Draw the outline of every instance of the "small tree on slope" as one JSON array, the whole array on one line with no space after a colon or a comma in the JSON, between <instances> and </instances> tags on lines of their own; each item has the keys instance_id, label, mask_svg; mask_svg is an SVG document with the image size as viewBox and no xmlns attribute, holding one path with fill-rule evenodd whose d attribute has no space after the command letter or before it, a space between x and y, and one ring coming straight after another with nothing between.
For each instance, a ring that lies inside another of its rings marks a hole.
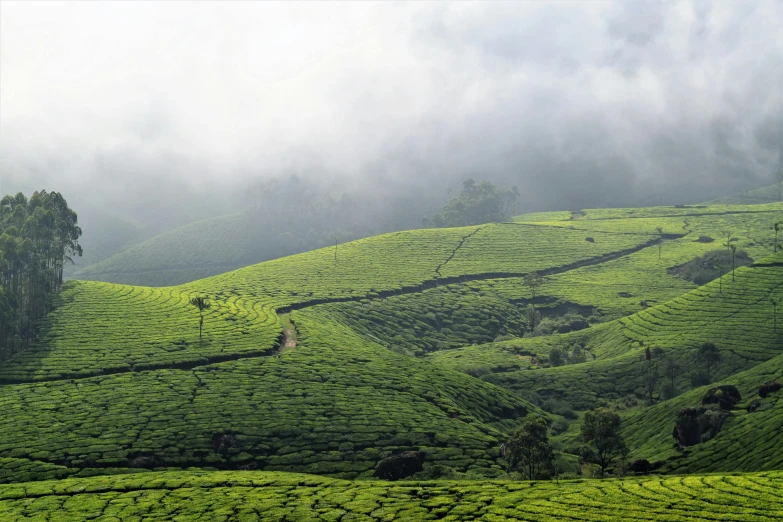
<instances>
[{"instance_id":1,"label":"small tree on slope","mask_svg":"<svg viewBox=\"0 0 783 522\"><path fill-rule=\"evenodd\" d=\"M199 324L199 337L201 343L203 341L202 336L204 318L203 314L204 310L209 309L211 305L207 298L202 296L191 298L190 304L197 308L198 308L200 317Z\"/></svg>"},{"instance_id":2,"label":"small tree on slope","mask_svg":"<svg viewBox=\"0 0 783 522\"><path fill-rule=\"evenodd\" d=\"M521 425L514 433L508 444L508 470L518 469L529 480L533 480L539 477L540 473L551 468L554 455L548 439L546 422L538 417L528 416Z\"/></svg>"},{"instance_id":3,"label":"small tree on slope","mask_svg":"<svg viewBox=\"0 0 783 522\"><path fill-rule=\"evenodd\" d=\"M602 479L606 472L617 460L626 456L628 452L624 440L620 434L620 417L617 413L605 408L585 412L582 427L582 437L592 450L591 455L586 455L587 459L599 465L601 472Z\"/></svg>"}]
</instances>

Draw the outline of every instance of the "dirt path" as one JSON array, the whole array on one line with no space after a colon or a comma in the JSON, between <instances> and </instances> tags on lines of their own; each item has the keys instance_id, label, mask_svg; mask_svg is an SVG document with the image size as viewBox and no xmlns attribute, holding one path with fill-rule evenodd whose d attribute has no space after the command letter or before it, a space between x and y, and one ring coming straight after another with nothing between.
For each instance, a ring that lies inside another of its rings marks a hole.
<instances>
[{"instance_id":1,"label":"dirt path","mask_svg":"<svg viewBox=\"0 0 783 522\"><path fill-rule=\"evenodd\" d=\"M292 349L296 347L296 329L286 329L284 332L284 342L283 347Z\"/></svg>"},{"instance_id":2,"label":"dirt path","mask_svg":"<svg viewBox=\"0 0 783 522\"><path fill-rule=\"evenodd\" d=\"M280 345L280 351L294 349L297 344L297 331L294 323L290 320L290 316L287 314L278 314L279 319L283 329L283 338Z\"/></svg>"}]
</instances>

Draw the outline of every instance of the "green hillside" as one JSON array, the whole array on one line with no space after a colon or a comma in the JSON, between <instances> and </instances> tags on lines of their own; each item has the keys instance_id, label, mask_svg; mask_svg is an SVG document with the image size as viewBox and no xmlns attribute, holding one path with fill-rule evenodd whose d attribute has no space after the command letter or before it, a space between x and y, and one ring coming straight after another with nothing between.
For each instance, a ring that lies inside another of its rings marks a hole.
<instances>
[{"instance_id":1,"label":"green hillside","mask_svg":"<svg viewBox=\"0 0 783 522\"><path fill-rule=\"evenodd\" d=\"M745 205L778 202L781 200L781 195L780 188L778 184L755 189L751 189L743 191L737 194L716 199L704 204L740 204Z\"/></svg>"},{"instance_id":2,"label":"green hillside","mask_svg":"<svg viewBox=\"0 0 783 522\"><path fill-rule=\"evenodd\" d=\"M126 510L122 495L135 490L171 496L163 482L203 480L188 470L221 470L206 487L248 479L282 486L262 492L269 509L290 509L274 497L291 480L318 483L322 491L356 490L317 516L353 512L355 502L373 502L378 489L398 487L369 482L379 461L403 450L423 451L424 467L411 479L506 478L503 442L527 414L543 415L563 456L566 476L591 475L591 467L577 465L578 433L583 410L605 405L621 412L631 459L648 458L659 472L681 473L778 470L783 462L766 455L783 453L775 433L779 423L777 397L768 397L754 414L737 409L714 438L680 453L671 434L677 411L698 405L708 387L690 384L699 345L714 341L723 357L710 376L715 383L737 385L747 406L762 383L779 377L783 327L774 329L770 298L783 298L783 258L774 251L770 224L783 217L783 204L706 206L602 209L520 215L510 223L390 233L249 266L178 286L156 288L91 281L71 281L57 296L36 343L0 365L0 404L8 416L0 428L0 483L56 479L105 475L117 477L82 479L83 488L102 488ZM589 505L593 518L611 517L626 495L643 495L615 482L565 482L531 486L510 482L460 486L421 482L414 487L435 488L430 496L396 508L395 514L462 517L472 513L532 519L556 518L565 505ZM712 503L699 504L703 512L740 487L738 477L690 478L628 482L650 492L648 514L672 510L673 521L688 514L650 496L663 491L673 499L680 489L704 488ZM683 278L677 268L715 250L727 250L727 239L755 261L702 286ZM675 397L663 397L659 386L650 405L639 372L646 348L655 347L681 368L674 378ZM1 510L61 508L60 498L43 493L24 499L11 496ZM770 504L753 507L747 499L736 520L778 516ZM195 296L206 296L213 306L205 314L203 342L198 339L198 311L188 303ZM554 349L571 352L578 344L580 357L555 368L549 359ZM69 505L77 519L81 509L110 509L102 499L92 498ZM757 475L741 483L763 492L778 475ZM223 514L234 495L222 489L210 505ZM491 505L467 503L463 513L453 497L466 498L497 498ZM295 472L362 481L351 483L271 473ZM540 274L542 285L531 289L524 276ZM376 505L362 514L387 520ZM427 503L438 497L454 513ZM618 498L605 504L594 499L598 494ZM745 443L751 433L760 439L758 446ZM135 475L149 469L159 474Z\"/></svg>"},{"instance_id":3,"label":"green hillside","mask_svg":"<svg viewBox=\"0 0 783 522\"><path fill-rule=\"evenodd\" d=\"M717 475L627 480L539 482L484 481L478 482L463 481L413 482L344 481L308 475L258 472L164 472L115 477L101 477L0 486L0 515L5 520L19 520L56 514L57 520L68 521L87 520L311 520L418 521L521 520L536 521L579 520L762 521L780 520L783 515L783 503L778 492L783 485L783 475L776 473L721 476Z\"/></svg>"},{"instance_id":4,"label":"green hillside","mask_svg":"<svg viewBox=\"0 0 783 522\"><path fill-rule=\"evenodd\" d=\"M162 286L182 283L228 271L256 261L252 255L254 241L251 233L253 226L245 212L198 221L153 237L123 250L111 256L77 270L72 277L76 279L106 281L120 283Z\"/></svg>"}]
</instances>

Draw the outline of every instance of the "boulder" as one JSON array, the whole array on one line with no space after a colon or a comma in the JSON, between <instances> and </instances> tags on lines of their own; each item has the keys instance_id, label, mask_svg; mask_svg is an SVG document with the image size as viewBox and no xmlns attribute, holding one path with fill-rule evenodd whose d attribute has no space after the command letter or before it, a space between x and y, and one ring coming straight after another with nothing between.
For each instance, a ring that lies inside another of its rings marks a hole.
<instances>
[{"instance_id":1,"label":"boulder","mask_svg":"<svg viewBox=\"0 0 783 522\"><path fill-rule=\"evenodd\" d=\"M396 480L410 476L422 470L425 454L420 451L407 451L382 460L377 464L374 474L375 477L386 480Z\"/></svg>"}]
</instances>

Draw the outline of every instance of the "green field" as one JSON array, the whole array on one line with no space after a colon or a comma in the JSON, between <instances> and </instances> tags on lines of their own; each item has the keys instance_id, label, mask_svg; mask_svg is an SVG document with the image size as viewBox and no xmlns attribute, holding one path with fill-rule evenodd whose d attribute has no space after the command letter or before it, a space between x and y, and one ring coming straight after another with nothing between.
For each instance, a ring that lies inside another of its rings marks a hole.
<instances>
[{"instance_id":1,"label":"green field","mask_svg":"<svg viewBox=\"0 0 783 522\"><path fill-rule=\"evenodd\" d=\"M27 520L52 514L58 520L210 520L214 521L293 520L333 521L517 520L544 521L571 520L770 521L783 519L783 503L779 494L783 479L780 473L697 476L596 481L525 482L503 481L440 481L414 482L344 481L308 475L258 472L163 472L121 476L28 483L0 486L0 516L4 520Z\"/></svg>"},{"instance_id":2,"label":"green field","mask_svg":"<svg viewBox=\"0 0 783 522\"><path fill-rule=\"evenodd\" d=\"M767 397L753 414L744 410L764 382L782 378L783 317L776 330L770 298L783 299L783 254L774 256L770 224L783 218L783 203L544 212L519 216L509 223L391 233L269 261L176 286L146 287L95 281L71 281L55 298L55 308L42 325L38 342L0 365L0 402L7 419L0 427L0 478L3 518L62 510L64 519L98 515L125 517L147 508L147 518L181 517L367 519L555 519L578 507L581 519L612 520L620 504L634 503L632 518L763 520L781 516L778 506L763 496L778 485L781 475L636 478L618 481L504 482L472 483L470 479L507 480L502 444L526 415L544 416L568 465L567 476L590 478L593 468L576 465L582 411L603 405L620 411L631 458L647 458L660 473L757 472L783 469L779 397ZM698 406L708 387L690 384L697 348L714 341L723 357L712 373L712 382L737 386L744 398L715 438L682 451L675 448L672 430L679 409ZM673 269L725 245L727 238L756 262L701 286L677 276ZM647 347L655 347L681 368L673 378L675 396L665 399L658 390L648 406L639 368ZM425 452L424 466L410 484L371 482L376 463L405 449ZM578 344L583 358L556 368L549 363L553 348L569 351ZM198 312L188 301L205 295L213 305L205 314L203 342L198 337ZM544 278L534 298L523 277L535 272ZM283 323L296 328L296 345L284 348ZM209 266L219 270L222 257L242 254L218 252ZM532 324L527 312L532 302L541 318ZM195 490L209 493L183 507ZM424 492L398 498L397 489ZM16 483L51 479L63 481L21 485ZM52 493L77 488L75 496ZM247 514L235 503L245 498Z\"/></svg>"}]
</instances>

